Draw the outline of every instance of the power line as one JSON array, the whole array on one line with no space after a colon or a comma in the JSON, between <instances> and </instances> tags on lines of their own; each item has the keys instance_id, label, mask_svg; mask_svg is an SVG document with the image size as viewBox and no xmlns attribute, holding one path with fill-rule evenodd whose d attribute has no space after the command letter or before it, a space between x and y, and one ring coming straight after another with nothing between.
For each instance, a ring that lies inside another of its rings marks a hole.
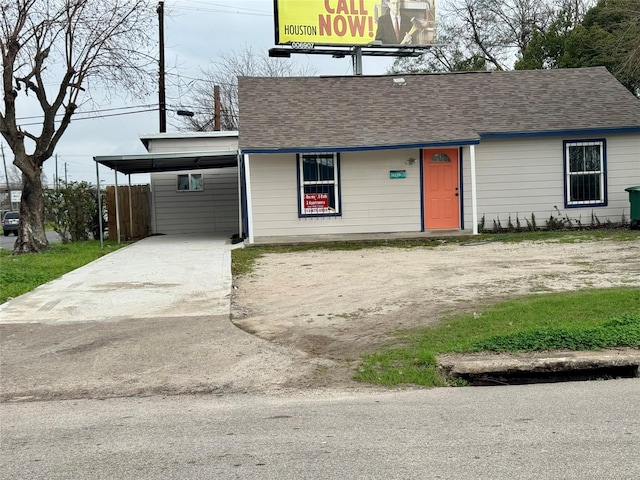
<instances>
[{"instance_id":1,"label":"power line","mask_svg":"<svg viewBox=\"0 0 640 480\"><path fill-rule=\"evenodd\" d=\"M106 108L97 110L81 111L76 112L75 115L80 114L89 114L106 112L120 110L125 110L141 108L153 108L157 107L157 104L145 104L139 105L118 107ZM43 118L43 115L36 115L35 116L19 117L15 120L18 121ZM56 116L60 116L64 115L64 113L57 113Z\"/></svg>"},{"instance_id":2,"label":"power line","mask_svg":"<svg viewBox=\"0 0 640 480\"><path fill-rule=\"evenodd\" d=\"M176 73L167 72L166 74L169 76L176 77L179 79L185 79L198 82L202 82L214 84L222 86L228 86L233 87L237 86L237 83L227 82L222 82L217 80L206 78L198 78L180 74Z\"/></svg>"},{"instance_id":3,"label":"power line","mask_svg":"<svg viewBox=\"0 0 640 480\"><path fill-rule=\"evenodd\" d=\"M72 121L85 120L99 119L118 116L128 115L141 113L152 112L157 112L157 108L153 108L151 109L147 109L129 112L124 112L112 114L94 116L86 117L72 117ZM20 124L21 127L26 126L40 125L40 122L34 122L32 123Z\"/></svg>"},{"instance_id":4,"label":"power line","mask_svg":"<svg viewBox=\"0 0 640 480\"><path fill-rule=\"evenodd\" d=\"M227 4L220 4L212 3L207 1L195 0L183 0L183 1L191 3L201 4L206 5L228 9L232 9L233 8L246 11L267 14L272 14L264 10L254 9L252 8L242 7L235 5L232 7Z\"/></svg>"},{"instance_id":5,"label":"power line","mask_svg":"<svg viewBox=\"0 0 640 480\"><path fill-rule=\"evenodd\" d=\"M171 10L177 10L200 11L226 14L260 16L272 16L272 13L267 11L243 7L218 4L207 2L202 2L195 0L183 0L188 2L198 4L193 6L184 5L180 5L176 3L172 3ZM208 7L218 7L216 8L206 8Z\"/></svg>"}]
</instances>

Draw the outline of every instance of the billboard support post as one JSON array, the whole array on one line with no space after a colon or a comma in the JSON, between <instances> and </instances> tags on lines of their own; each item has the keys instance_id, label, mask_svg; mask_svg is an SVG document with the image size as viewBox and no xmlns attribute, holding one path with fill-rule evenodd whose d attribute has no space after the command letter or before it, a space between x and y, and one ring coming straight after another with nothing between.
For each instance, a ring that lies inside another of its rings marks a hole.
<instances>
[{"instance_id":1,"label":"billboard support post","mask_svg":"<svg viewBox=\"0 0 640 480\"><path fill-rule=\"evenodd\" d=\"M359 76L363 75L362 60L362 47L359 46L355 46L352 54L353 70L354 75Z\"/></svg>"},{"instance_id":2,"label":"billboard support post","mask_svg":"<svg viewBox=\"0 0 640 480\"><path fill-rule=\"evenodd\" d=\"M362 56L391 57L418 57L424 53L429 49L438 45L420 45L422 46L409 45L400 47L396 46L390 47L372 45L365 48L358 46L353 46L350 48L323 47L301 48L293 48L292 46L280 47L276 47L269 49L269 57L282 58L290 58L292 54L321 55L330 55L336 58L342 58L351 54L353 67L354 75L363 75L363 65Z\"/></svg>"}]
</instances>

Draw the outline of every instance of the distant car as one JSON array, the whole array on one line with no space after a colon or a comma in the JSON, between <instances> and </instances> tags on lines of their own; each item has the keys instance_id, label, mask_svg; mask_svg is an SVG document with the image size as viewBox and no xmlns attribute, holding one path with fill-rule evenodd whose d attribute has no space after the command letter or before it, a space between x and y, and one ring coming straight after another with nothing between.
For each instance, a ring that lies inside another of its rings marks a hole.
<instances>
[{"instance_id":1,"label":"distant car","mask_svg":"<svg viewBox=\"0 0 640 480\"><path fill-rule=\"evenodd\" d=\"M2 220L2 224L3 232L4 236L8 236L10 233L14 233L14 235L18 236L18 230L20 222L20 216L18 212L6 212Z\"/></svg>"}]
</instances>

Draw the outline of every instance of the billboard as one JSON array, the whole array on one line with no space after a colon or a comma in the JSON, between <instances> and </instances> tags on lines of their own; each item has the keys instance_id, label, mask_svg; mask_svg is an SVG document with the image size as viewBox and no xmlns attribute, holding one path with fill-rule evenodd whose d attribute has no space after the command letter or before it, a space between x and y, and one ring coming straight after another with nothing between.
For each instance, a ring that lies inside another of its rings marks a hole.
<instances>
[{"instance_id":1,"label":"billboard","mask_svg":"<svg viewBox=\"0 0 640 480\"><path fill-rule=\"evenodd\" d=\"M334 46L401 45L427 45L436 44L435 0L418 1L400 0L274 0L275 24L275 44L280 45L291 45L295 48L311 48L316 45Z\"/></svg>"}]
</instances>

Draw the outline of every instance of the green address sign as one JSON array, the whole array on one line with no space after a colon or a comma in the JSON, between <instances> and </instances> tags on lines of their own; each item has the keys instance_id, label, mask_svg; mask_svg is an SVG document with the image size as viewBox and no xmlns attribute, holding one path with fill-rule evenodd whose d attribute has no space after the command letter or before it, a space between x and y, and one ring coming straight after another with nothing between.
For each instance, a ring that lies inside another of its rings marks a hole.
<instances>
[{"instance_id":1,"label":"green address sign","mask_svg":"<svg viewBox=\"0 0 640 480\"><path fill-rule=\"evenodd\" d=\"M390 179L399 179L406 178L406 170L393 170L389 172L389 175Z\"/></svg>"}]
</instances>

